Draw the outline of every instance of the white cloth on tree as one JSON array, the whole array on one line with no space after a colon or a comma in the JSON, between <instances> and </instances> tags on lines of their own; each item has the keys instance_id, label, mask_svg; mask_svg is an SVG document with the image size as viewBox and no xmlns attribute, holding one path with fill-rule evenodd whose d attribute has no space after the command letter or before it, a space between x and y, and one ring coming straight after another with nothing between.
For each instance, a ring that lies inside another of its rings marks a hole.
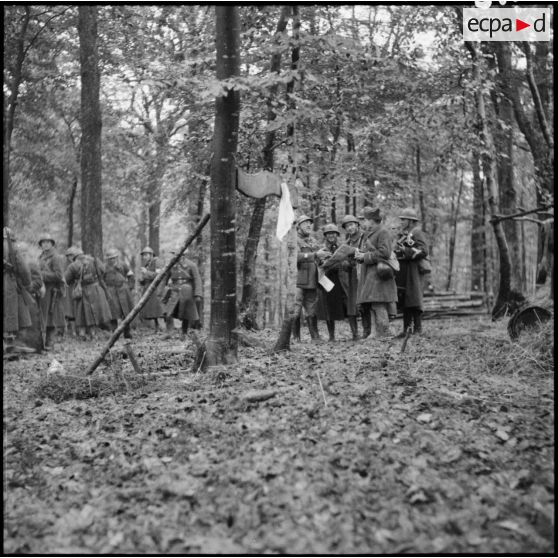
<instances>
[{"instance_id":1,"label":"white cloth on tree","mask_svg":"<svg viewBox=\"0 0 558 558\"><path fill-rule=\"evenodd\" d=\"M281 186L281 194L276 231L277 238L281 241L289 231L294 221L295 217L294 211L291 202L289 189L286 183L282 181Z\"/></svg>"}]
</instances>

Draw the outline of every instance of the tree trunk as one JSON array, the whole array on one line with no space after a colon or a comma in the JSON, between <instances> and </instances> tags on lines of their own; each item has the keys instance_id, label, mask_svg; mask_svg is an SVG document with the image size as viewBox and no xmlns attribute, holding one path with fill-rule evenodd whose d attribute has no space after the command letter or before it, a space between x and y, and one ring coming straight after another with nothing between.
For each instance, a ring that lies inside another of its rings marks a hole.
<instances>
[{"instance_id":1,"label":"tree trunk","mask_svg":"<svg viewBox=\"0 0 558 558\"><path fill-rule=\"evenodd\" d=\"M74 227L74 203L77 192L78 182L77 176L74 176L70 193L67 210L68 216L68 229L67 246L69 247L73 245Z\"/></svg>"},{"instance_id":2,"label":"tree trunk","mask_svg":"<svg viewBox=\"0 0 558 558\"><path fill-rule=\"evenodd\" d=\"M475 93L480 131L483 146L482 159L482 167L486 182L488 195L488 203L492 216L498 214L497 197L497 188L494 155L494 146L492 136L488 126L481 75L480 58L476 44L466 40L466 45L472 55L473 74L476 85ZM511 260L504 232L501 221L492 218L491 221L499 253L499 282L497 299L492 311L493 320L507 313L511 308L515 293L511 289Z\"/></svg>"},{"instance_id":3,"label":"tree trunk","mask_svg":"<svg viewBox=\"0 0 558 558\"><path fill-rule=\"evenodd\" d=\"M211 305L210 328L205 362L208 366L235 362L237 358L237 340L232 331L236 326L236 259L235 232L236 228L235 159L238 138L240 99L238 91L228 90L227 95L216 97L215 108L214 151L211 167L210 210L212 216L211 221ZM228 4L215 6L216 22L216 47L217 53L216 74L218 81L239 75L240 59L240 25L237 6Z\"/></svg>"},{"instance_id":4,"label":"tree trunk","mask_svg":"<svg viewBox=\"0 0 558 558\"><path fill-rule=\"evenodd\" d=\"M4 139L3 148L3 226L9 226L10 182L10 168L11 139L13 131L15 114L22 76L23 63L25 59L26 51L24 47L25 38L30 18L30 10L29 6L24 6L25 14L22 21L20 30L17 37L16 58L13 65L13 73L11 81L8 85L9 89L9 93L7 101L4 105L3 134Z\"/></svg>"},{"instance_id":5,"label":"tree trunk","mask_svg":"<svg viewBox=\"0 0 558 558\"><path fill-rule=\"evenodd\" d=\"M286 301L281 329L276 343L272 351L276 352L290 350L290 341L294 317L296 265L297 253L297 240L295 227L291 227L286 239L287 244L286 249L286 265L283 271L282 280L286 294ZM298 6L292 5L293 23L293 47L291 53L291 70L296 71L298 67L300 52L300 48L298 44L299 38L300 22ZM294 78L287 83L287 101L291 110L295 110L295 103L291 96L294 90L295 82ZM293 154L296 158L295 129L294 124L288 126L287 135L290 139ZM293 168L296 174L296 161L292 159Z\"/></svg>"},{"instance_id":6,"label":"tree trunk","mask_svg":"<svg viewBox=\"0 0 558 558\"><path fill-rule=\"evenodd\" d=\"M476 291L483 292L487 286L485 280L486 275L487 255L487 251L484 218L484 201L482 180L480 174L479 154L475 151L472 155L471 165L473 174L473 209L471 239L471 290Z\"/></svg>"},{"instance_id":7,"label":"tree trunk","mask_svg":"<svg viewBox=\"0 0 558 558\"><path fill-rule=\"evenodd\" d=\"M451 286L455 249L457 233L457 227L459 215L459 211L464 181L463 178L463 170L462 170L460 182L456 200L455 203L452 197L451 220L451 227L449 243L449 254L448 275L447 279L446 290L449 291Z\"/></svg>"},{"instance_id":8,"label":"tree trunk","mask_svg":"<svg viewBox=\"0 0 558 558\"><path fill-rule=\"evenodd\" d=\"M418 194L419 205L423 230L427 236L429 232L427 229L427 214L425 202L424 197L424 193L422 181L421 160L421 155L420 146L417 144L415 152L415 161L417 178Z\"/></svg>"},{"instance_id":9,"label":"tree trunk","mask_svg":"<svg viewBox=\"0 0 558 558\"><path fill-rule=\"evenodd\" d=\"M79 5L78 28L80 43L81 83L81 127L82 131L81 168L81 232L82 248L84 252L99 258L103 258L102 219L101 149L101 132L102 124L99 98L100 80L98 65L97 30L97 7L93 5Z\"/></svg>"},{"instance_id":10,"label":"tree trunk","mask_svg":"<svg viewBox=\"0 0 558 558\"><path fill-rule=\"evenodd\" d=\"M266 197L255 200L245 248L243 266L243 286L240 310L244 327L248 329L257 329L256 278L256 262L258 246L266 207ZM276 134L274 129L265 133L265 143L263 150L264 169L273 172L274 168L274 147ZM267 119L269 123L277 117L272 104L276 95L277 85L272 85L267 101ZM276 37L285 31L288 20L289 7L283 7L276 27ZM281 60L281 51L271 54L270 73L279 73Z\"/></svg>"}]
</instances>

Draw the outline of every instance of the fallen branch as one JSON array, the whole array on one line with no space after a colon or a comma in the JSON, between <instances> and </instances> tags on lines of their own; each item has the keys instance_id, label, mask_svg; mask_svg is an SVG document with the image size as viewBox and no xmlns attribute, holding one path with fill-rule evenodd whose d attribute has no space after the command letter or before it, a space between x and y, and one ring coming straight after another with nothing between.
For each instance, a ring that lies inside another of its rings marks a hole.
<instances>
[{"instance_id":1,"label":"fallen branch","mask_svg":"<svg viewBox=\"0 0 558 558\"><path fill-rule=\"evenodd\" d=\"M110 349L124 330L133 320L140 311L171 268L176 264L184 252L193 241L201 232L211 216L207 213L198 224L194 231L184 242L177 252L157 275L142 296L138 302L113 333L99 355L86 372L86 376L92 374L104 358Z\"/></svg>"},{"instance_id":2,"label":"fallen branch","mask_svg":"<svg viewBox=\"0 0 558 558\"><path fill-rule=\"evenodd\" d=\"M532 210L522 211L514 214L508 215L504 215L494 214L491 216L490 223L496 223L505 220L512 219L526 215L536 213L543 212L553 207L553 203L548 205L544 206Z\"/></svg>"},{"instance_id":3,"label":"fallen branch","mask_svg":"<svg viewBox=\"0 0 558 558\"><path fill-rule=\"evenodd\" d=\"M273 397L278 393L274 390L253 390L247 392L240 397L241 400L251 403L262 401L264 401Z\"/></svg>"}]
</instances>

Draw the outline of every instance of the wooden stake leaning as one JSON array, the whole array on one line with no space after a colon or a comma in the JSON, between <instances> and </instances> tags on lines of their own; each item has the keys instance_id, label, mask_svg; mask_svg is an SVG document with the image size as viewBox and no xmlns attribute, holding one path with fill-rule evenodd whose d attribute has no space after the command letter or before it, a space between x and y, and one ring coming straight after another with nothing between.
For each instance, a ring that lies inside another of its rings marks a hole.
<instances>
[{"instance_id":1,"label":"wooden stake leaning","mask_svg":"<svg viewBox=\"0 0 558 558\"><path fill-rule=\"evenodd\" d=\"M321 379L319 372L316 367L316 372L321 390L324 402L324 406L327 406L327 401L326 403L325 395Z\"/></svg>"},{"instance_id":2,"label":"wooden stake leaning","mask_svg":"<svg viewBox=\"0 0 558 558\"><path fill-rule=\"evenodd\" d=\"M99 355L87 370L86 375L92 374L104 358L110 349L124 330L132 321L140 311L171 268L175 265L187 248L201 232L210 218L210 214L206 214L201 220L193 232L184 242L177 252L157 275L142 296L138 302L113 333Z\"/></svg>"}]
</instances>

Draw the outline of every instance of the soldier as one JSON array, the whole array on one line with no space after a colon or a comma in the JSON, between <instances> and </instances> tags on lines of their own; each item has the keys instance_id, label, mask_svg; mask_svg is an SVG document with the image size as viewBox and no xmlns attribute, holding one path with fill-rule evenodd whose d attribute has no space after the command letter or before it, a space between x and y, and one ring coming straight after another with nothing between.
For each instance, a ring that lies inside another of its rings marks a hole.
<instances>
[{"instance_id":1,"label":"soldier","mask_svg":"<svg viewBox=\"0 0 558 558\"><path fill-rule=\"evenodd\" d=\"M66 283L73 288L75 320L79 339L85 340L91 333L91 327L106 327L110 322L112 317L105 293L100 283L106 270L104 264L92 256L85 254L78 248L73 261L66 270L65 275ZM78 283L81 287L81 295L77 290Z\"/></svg>"},{"instance_id":2,"label":"soldier","mask_svg":"<svg viewBox=\"0 0 558 558\"><path fill-rule=\"evenodd\" d=\"M423 300L424 278L420 271L420 260L426 258L428 254L426 238L423 231L417 226L418 222L417 212L411 208L404 208L399 215L401 222L401 230L397 239L395 252L400 264L400 270L396 276L398 296L398 305L403 312L403 331L397 336L402 338L413 324L413 333L418 334L422 333L421 318L423 307Z\"/></svg>"},{"instance_id":3,"label":"soldier","mask_svg":"<svg viewBox=\"0 0 558 558\"><path fill-rule=\"evenodd\" d=\"M31 326L32 322L28 306L28 300L30 296L27 290L31 285L31 276L29 268L14 246L15 236L10 228L4 227L3 232L3 343L5 350L11 350L15 338L18 332Z\"/></svg>"},{"instance_id":4,"label":"soldier","mask_svg":"<svg viewBox=\"0 0 558 558\"><path fill-rule=\"evenodd\" d=\"M307 323L312 340L319 340L316 312L317 294L317 267L315 259L316 252L319 250L319 245L311 234L313 220L309 217L305 215L301 215L296 222L298 239L297 268L296 297L294 310L295 316L295 325L294 338L300 341L300 323L303 307L306 314Z\"/></svg>"},{"instance_id":5,"label":"soldier","mask_svg":"<svg viewBox=\"0 0 558 558\"><path fill-rule=\"evenodd\" d=\"M358 286L357 303L362 305L365 312L370 309L375 322L375 328L377 339L389 339L389 322L388 311L389 303L397 300L397 292L393 269L383 261L389 260L392 250L392 239L389 231L381 225L382 219L380 209L367 206L363 210L363 215L366 225L366 230L362 244L362 251L358 250L355 254L356 261L360 262L360 278Z\"/></svg>"},{"instance_id":6,"label":"soldier","mask_svg":"<svg viewBox=\"0 0 558 558\"><path fill-rule=\"evenodd\" d=\"M142 288L142 294L145 292L153 280L160 271L161 265L158 258L154 257L154 251L148 246L141 251L142 267L140 267L139 282ZM146 320L153 320L156 332L159 328L158 319L163 317L163 308L159 298L157 290L155 290L144 305L140 313L141 317Z\"/></svg>"},{"instance_id":7,"label":"soldier","mask_svg":"<svg viewBox=\"0 0 558 558\"><path fill-rule=\"evenodd\" d=\"M201 279L197 264L183 255L171 269L168 279L170 283L163 299L164 307L163 309L165 316L181 320L181 329L183 337L187 332L190 324L195 328L201 328L200 316L203 291ZM177 254L178 248L170 251L172 255Z\"/></svg>"},{"instance_id":8,"label":"soldier","mask_svg":"<svg viewBox=\"0 0 558 558\"><path fill-rule=\"evenodd\" d=\"M347 269L348 282L347 297L347 314L353 340L358 340L358 334L357 317L359 313L359 309L356 304L358 284L358 267L354 256L348 258L349 265ZM341 226L346 232L346 238L345 242L348 246L360 249L362 245L363 233L360 229L360 224L356 217L352 215L345 215L341 222ZM361 311L363 333L362 337L365 338L369 336L371 332L371 319L370 312L365 313Z\"/></svg>"},{"instance_id":9,"label":"soldier","mask_svg":"<svg viewBox=\"0 0 558 558\"><path fill-rule=\"evenodd\" d=\"M317 287L318 296L316 312L318 318L326 321L329 337L329 341L335 341L335 320L344 320L347 316L346 306L348 286L348 278L347 271L349 264L346 258L331 265L328 262L339 247L339 239L340 233L338 227L332 223L324 226L323 231L325 242L324 246L316 253L316 258L318 265L323 271L328 279L333 282L333 287L328 291L321 285Z\"/></svg>"},{"instance_id":10,"label":"soldier","mask_svg":"<svg viewBox=\"0 0 558 558\"><path fill-rule=\"evenodd\" d=\"M57 329L63 335L65 327L64 301L65 289L64 275L62 258L55 249L55 241L51 235L47 233L40 236L38 243L42 251L39 257L39 265L42 277L46 290L45 296L40 299L40 307L42 314L43 322L46 328L45 349L52 348L54 335Z\"/></svg>"},{"instance_id":11,"label":"soldier","mask_svg":"<svg viewBox=\"0 0 558 558\"><path fill-rule=\"evenodd\" d=\"M72 335L76 335L75 326L75 303L70 289L67 286L66 291L66 296L64 299L64 309L67 331ZM75 258L80 249L75 246L70 246L65 253L65 259L64 274Z\"/></svg>"},{"instance_id":12,"label":"soldier","mask_svg":"<svg viewBox=\"0 0 558 558\"><path fill-rule=\"evenodd\" d=\"M112 315L111 326L114 331L117 327L117 321L126 317L134 306L128 282L133 281L134 274L126 264L118 261L119 255L118 251L113 249L108 251L106 257L107 264L104 276L104 280L107 288L107 297ZM124 330L124 338L131 338L130 327L129 324Z\"/></svg>"}]
</instances>

